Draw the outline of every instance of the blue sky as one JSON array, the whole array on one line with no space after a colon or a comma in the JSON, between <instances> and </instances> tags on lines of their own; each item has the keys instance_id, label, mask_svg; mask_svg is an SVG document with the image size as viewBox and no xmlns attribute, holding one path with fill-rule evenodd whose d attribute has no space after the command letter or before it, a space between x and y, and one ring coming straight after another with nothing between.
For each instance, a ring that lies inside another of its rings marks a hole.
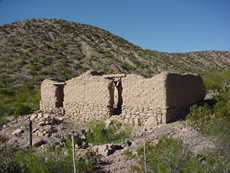
<instances>
[{"instance_id":1,"label":"blue sky","mask_svg":"<svg viewBox=\"0 0 230 173\"><path fill-rule=\"evenodd\" d=\"M59 18L93 25L101 27L134 43L144 48L155 50L171 52L184 52L196 50L230 50L230 0L112 0L27 0L0 0L0 25L10 23L15 21L33 18Z\"/></svg>"}]
</instances>

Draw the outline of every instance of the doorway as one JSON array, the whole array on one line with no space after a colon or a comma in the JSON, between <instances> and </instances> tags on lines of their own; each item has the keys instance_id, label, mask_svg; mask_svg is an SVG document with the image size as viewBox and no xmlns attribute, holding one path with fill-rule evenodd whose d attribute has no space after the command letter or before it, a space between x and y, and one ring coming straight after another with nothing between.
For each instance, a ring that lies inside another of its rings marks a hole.
<instances>
[{"instance_id":1,"label":"doorway","mask_svg":"<svg viewBox=\"0 0 230 173\"><path fill-rule=\"evenodd\" d=\"M55 91L55 95L56 99L55 106L57 108L63 107L64 97L64 84L60 83L59 84L55 84L56 90Z\"/></svg>"},{"instance_id":2,"label":"doorway","mask_svg":"<svg viewBox=\"0 0 230 173\"><path fill-rule=\"evenodd\" d=\"M109 109L110 115L120 115L122 112L123 99L122 96L123 89L122 85L122 81L121 79L115 80L113 78L109 84L109 88L108 86L110 98L108 107Z\"/></svg>"}]
</instances>

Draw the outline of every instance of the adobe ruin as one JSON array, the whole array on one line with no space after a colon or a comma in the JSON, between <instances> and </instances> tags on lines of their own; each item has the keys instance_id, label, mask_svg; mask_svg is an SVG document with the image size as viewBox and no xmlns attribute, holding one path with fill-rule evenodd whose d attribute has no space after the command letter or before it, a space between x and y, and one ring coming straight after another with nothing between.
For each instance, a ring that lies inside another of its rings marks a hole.
<instances>
[{"instance_id":1,"label":"adobe ruin","mask_svg":"<svg viewBox=\"0 0 230 173\"><path fill-rule=\"evenodd\" d=\"M91 71L89 71L77 77L64 82L60 82L46 79L41 83L41 96L40 109L43 111L53 111L60 108L64 110L66 115L70 116L82 121L86 122L93 119L104 118L108 118L112 116L116 117L124 122L142 126L149 123L153 126L160 124L176 121L184 116L188 110L189 106L202 100L205 95L205 89L201 77L196 75L188 74L183 75L174 73L163 72L150 78L145 78L141 76L132 74L125 75L125 74L102 75Z\"/></svg>"}]
</instances>

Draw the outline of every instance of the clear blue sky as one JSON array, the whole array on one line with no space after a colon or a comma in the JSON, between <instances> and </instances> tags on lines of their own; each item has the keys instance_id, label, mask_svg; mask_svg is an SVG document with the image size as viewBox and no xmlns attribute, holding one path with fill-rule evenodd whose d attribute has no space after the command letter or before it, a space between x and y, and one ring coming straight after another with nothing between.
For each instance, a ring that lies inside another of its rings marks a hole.
<instances>
[{"instance_id":1,"label":"clear blue sky","mask_svg":"<svg viewBox=\"0 0 230 173\"><path fill-rule=\"evenodd\" d=\"M93 25L101 27L134 43L144 48L155 50L173 52L182 52L196 50L230 50L230 0L112 0L28 0L0 0L0 25L26 19L35 18L59 18Z\"/></svg>"}]
</instances>

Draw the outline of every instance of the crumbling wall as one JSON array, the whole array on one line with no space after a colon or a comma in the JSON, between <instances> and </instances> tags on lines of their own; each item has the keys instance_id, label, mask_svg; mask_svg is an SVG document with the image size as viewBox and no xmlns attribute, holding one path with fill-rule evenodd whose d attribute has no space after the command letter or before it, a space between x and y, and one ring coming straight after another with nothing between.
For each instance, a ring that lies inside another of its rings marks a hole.
<instances>
[{"instance_id":1,"label":"crumbling wall","mask_svg":"<svg viewBox=\"0 0 230 173\"><path fill-rule=\"evenodd\" d=\"M58 108L63 107L64 95L63 91L64 89L64 84L65 83L52 80L47 79L43 81L42 80L41 87L41 97L40 106L40 110L47 112L53 111Z\"/></svg>"},{"instance_id":2,"label":"crumbling wall","mask_svg":"<svg viewBox=\"0 0 230 173\"><path fill-rule=\"evenodd\" d=\"M198 75L186 74L183 75L174 73L167 73L166 88L166 101L167 113L167 117L166 121L169 122L175 121L181 118L183 118L186 113L188 113L189 106L200 101L202 101L205 95L205 89L202 78Z\"/></svg>"},{"instance_id":3,"label":"crumbling wall","mask_svg":"<svg viewBox=\"0 0 230 173\"><path fill-rule=\"evenodd\" d=\"M131 123L135 125L147 125L155 126L164 123L172 122L182 118L189 112L189 106L200 101L204 98L205 94L205 90L203 82L200 76L188 74L183 75L179 74L166 72L161 73L150 78L144 78L140 76L136 75L127 75L127 77L123 79L123 97L124 103L122 109L122 114L120 118L126 122Z\"/></svg>"},{"instance_id":4,"label":"crumbling wall","mask_svg":"<svg viewBox=\"0 0 230 173\"><path fill-rule=\"evenodd\" d=\"M182 75L173 73L163 72L150 78L144 78L138 75L131 74L126 76L122 75L102 75L89 71L78 77L72 79L65 82L64 93L64 102L63 106L65 110L66 115L71 116L83 121L88 121L97 118L107 118L111 116L118 118L124 122L136 125L155 126L159 124L175 121L183 117L186 112L188 107L192 104L202 100L205 94L204 86L201 77L194 75ZM44 80L41 87L42 92L41 107L43 110L57 107L57 94L55 95L56 88L52 81L48 80ZM118 108L114 110L114 104Z\"/></svg>"},{"instance_id":5,"label":"crumbling wall","mask_svg":"<svg viewBox=\"0 0 230 173\"><path fill-rule=\"evenodd\" d=\"M110 101L111 101L108 87L111 83L111 81L103 78L101 75L92 75L90 71L78 77L72 79L66 82L66 85L64 89L65 97L64 102L64 106L66 114L81 119L85 121L96 118L105 117L109 116L109 110L108 106Z\"/></svg>"},{"instance_id":6,"label":"crumbling wall","mask_svg":"<svg viewBox=\"0 0 230 173\"><path fill-rule=\"evenodd\" d=\"M122 82L123 86L123 98L122 115L121 115L125 122L129 122L136 125L143 125L150 117L154 117L155 121L155 125L162 124L160 123L165 123L166 119L165 116L166 112L165 108L166 102L166 98L165 83L167 75L165 73L161 73L151 78L144 78L138 75L131 74L126 76L128 77L123 78Z\"/></svg>"}]
</instances>

